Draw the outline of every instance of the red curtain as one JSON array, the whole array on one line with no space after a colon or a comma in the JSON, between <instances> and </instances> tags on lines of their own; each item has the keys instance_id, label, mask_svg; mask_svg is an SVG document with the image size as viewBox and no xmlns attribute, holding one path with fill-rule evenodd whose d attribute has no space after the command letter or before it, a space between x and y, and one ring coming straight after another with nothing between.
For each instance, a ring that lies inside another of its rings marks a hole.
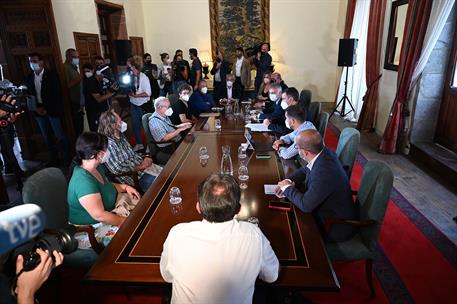
<instances>
[{"instance_id":1,"label":"red curtain","mask_svg":"<svg viewBox=\"0 0 457 304\"><path fill-rule=\"evenodd\" d=\"M397 83L397 90L396 95L384 133L379 148L379 152L389 154L398 153L401 140L404 135L404 131L405 117L409 116L408 104L408 98L412 75L421 53L422 46L430 15L432 0L410 0L408 3L408 8L399 65Z\"/></svg>"},{"instance_id":2,"label":"red curtain","mask_svg":"<svg viewBox=\"0 0 457 304\"><path fill-rule=\"evenodd\" d=\"M347 11L345 27L344 36L345 39L350 38L350 34L352 29L352 25L355 12L356 2L358 0L348 0L347 7Z\"/></svg>"},{"instance_id":3,"label":"red curtain","mask_svg":"<svg viewBox=\"0 0 457 304\"><path fill-rule=\"evenodd\" d=\"M363 98L364 101L358 121L357 125L357 129L364 131L373 131L375 127L378 107L379 81L382 75L380 72L380 60L383 37L384 19L386 7L386 0L371 0L367 39L366 64L366 80L367 90Z\"/></svg>"}]
</instances>

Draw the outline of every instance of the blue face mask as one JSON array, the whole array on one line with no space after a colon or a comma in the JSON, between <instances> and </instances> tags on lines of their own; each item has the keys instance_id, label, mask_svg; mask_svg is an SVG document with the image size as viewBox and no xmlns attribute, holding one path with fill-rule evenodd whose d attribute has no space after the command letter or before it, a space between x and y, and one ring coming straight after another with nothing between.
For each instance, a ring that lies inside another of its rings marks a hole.
<instances>
[{"instance_id":1,"label":"blue face mask","mask_svg":"<svg viewBox=\"0 0 457 304\"><path fill-rule=\"evenodd\" d=\"M79 66L79 58L72 58L72 64L76 66Z\"/></svg>"},{"instance_id":2,"label":"blue face mask","mask_svg":"<svg viewBox=\"0 0 457 304\"><path fill-rule=\"evenodd\" d=\"M40 65L37 63L30 63L30 66L33 71L39 71L40 69Z\"/></svg>"}]
</instances>

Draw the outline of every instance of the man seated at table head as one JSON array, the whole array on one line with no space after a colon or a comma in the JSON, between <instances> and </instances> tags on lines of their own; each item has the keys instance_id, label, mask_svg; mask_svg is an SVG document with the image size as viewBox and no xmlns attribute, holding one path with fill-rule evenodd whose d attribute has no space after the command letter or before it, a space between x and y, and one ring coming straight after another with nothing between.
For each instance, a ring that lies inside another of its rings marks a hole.
<instances>
[{"instance_id":1,"label":"man seated at table head","mask_svg":"<svg viewBox=\"0 0 457 304\"><path fill-rule=\"evenodd\" d=\"M223 99L227 99L236 98L233 93L234 93L233 89L234 83L234 79L235 79L233 74L230 73L226 75L226 80L223 86L223 90L221 92L220 98Z\"/></svg>"},{"instance_id":2,"label":"man seated at table head","mask_svg":"<svg viewBox=\"0 0 457 304\"><path fill-rule=\"evenodd\" d=\"M174 113L170 105L170 101L165 97L158 97L154 102L155 112L151 116L149 120L149 126L151 134L155 141L160 142L168 142L166 143L158 143L157 145L161 150L162 152L170 154L173 153L172 145L171 141L178 143L181 139L180 133L185 130L189 129L193 125L190 123L184 123L177 125L173 125L169 117Z\"/></svg>"},{"instance_id":3,"label":"man seated at table head","mask_svg":"<svg viewBox=\"0 0 457 304\"><path fill-rule=\"evenodd\" d=\"M356 218L355 207L352 198L351 190L348 178L336 154L325 146L319 131L310 129L300 132L296 138L296 144L301 158L307 161L308 164L294 172L289 178L279 182L276 190L278 194L282 193L295 205L304 212L312 212L316 217L318 223L322 229L326 218L330 217L350 220ZM349 225L333 225L332 229L329 234L324 236L330 241L342 241L347 239L352 235L353 231ZM304 182L306 190L303 192L297 188Z\"/></svg>"},{"instance_id":4,"label":"man seated at table head","mask_svg":"<svg viewBox=\"0 0 457 304\"><path fill-rule=\"evenodd\" d=\"M198 118L200 114L206 112L210 112L212 107L214 107L214 102L211 95L207 94L208 89L206 80L202 79L198 82L198 89L194 91L190 98L189 103L189 108L193 116Z\"/></svg>"},{"instance_id":5,"label":"man seated at table head","mask_svg":"<svg viewBox=\"0 0 457 304\"><path fill-rule=\"evenodd\" d=\"M241 207L240 202L241 191L235 179L231 175L211 174L198 187L196 208L198 213L202 215L204 220L178 224L171 229L164 244L160 264L160 271L165 281L172 283L172 303L252 303L255 284L257 277L267 282L273 282L278 278L279 262L267 239L257 225L234 219Z\"/></svg>"},{"instance_id":6,"label":"man seated at table head","mask_svg":"<svg viewBox=\"0 0 457 304\"><path fill-rule=\"evenodd\" d=\"M281 86L278 84L271 84L269 90L269 98L270 102L265 102L265 107L262 112L256 115L254 113L253 119L260 120L268 119L269 121L276 122L274 123L284 121L284 110L281 106L281 102L282 92Z\"/></svg>"},{"instance_id":7,"label":"man seated at table head","mask_svg":"<svg viewBox=\"0 0 457 304\"><path fill-rule=\"evenodd\" d=\"M297 89L293 87L288 87L282 94L282 98L281 105L282 109L286 110L290 106L299 104L299 94ZM268 119L264 119L263 124L267 126L269 130L280 136L285 135L292 132L293 130L287 128L285 124L285 119L282 121L278 121L274 123ZM306 117L306 109L305 112Z\"/></svg>"},{"instance_id":8,"label":"man seated at table head","mask_svg":"<svg viewBox=\"0 0 457 304\"><path fill-rule=\"evenodd\" d=\"M293 130L292 132L280 137L281 138L273 143L273 149L277 151L280 157L284 159L288 159L292 158L298 154L298 151L296 147L296 137L301 131L309 129L315 129L314 125L310 122L306 120L306 114L303 110L299 105L294 105L287 108L285 115L286 119L285 122L286 128Z\"/></svg>"}]
</instances>

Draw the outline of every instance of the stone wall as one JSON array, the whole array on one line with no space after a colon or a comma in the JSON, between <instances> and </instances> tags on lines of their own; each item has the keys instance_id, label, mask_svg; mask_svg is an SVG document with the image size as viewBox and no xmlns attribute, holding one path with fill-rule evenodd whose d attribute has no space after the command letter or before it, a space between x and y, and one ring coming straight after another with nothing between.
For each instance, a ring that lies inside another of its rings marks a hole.
<instances>
[{"instance_id":1,"label":"stone wall","mask_svg":"<svg viewBox=\"0 0 457 304\"><path fill-rule=\"evenodd\" d=\"M440 109L441 102L444 84L449 64L449 57L453 41L456 18L456 6L454 3L454 7L433 50L421 77L418 84L419 88L416 101L415 109L413 115L413 123L411 131L411 143L424 142L433 142Z\"/></svg>"}]
</instances>

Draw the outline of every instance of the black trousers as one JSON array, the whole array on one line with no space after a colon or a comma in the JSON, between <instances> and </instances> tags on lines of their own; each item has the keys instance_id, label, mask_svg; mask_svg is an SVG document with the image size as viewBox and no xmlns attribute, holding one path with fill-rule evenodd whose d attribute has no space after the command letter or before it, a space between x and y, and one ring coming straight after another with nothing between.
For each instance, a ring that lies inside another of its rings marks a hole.
<instances>
[{"instance_id":1,"label":"black trousers","mask_svg":"<svg viewBox=\"0 0 457 304\"><path fill-rule=\"evenodd\" d=\"M220 100L223 93L224 87L222 83L223 82L215 81L214 82L214 88L213 95L213 99L216 104L219 104L219 100Z\"/></svg>"},{"instance_id":2,"label":"black trousers","mask_svg":"<svg viewBox=\"0 0 457 304\"><path fill-rule=\"evenodd\" d=\"M245 97L245 96L244 92L245 88L242 83L240 77L236 77L235 80L233 88L233 97L240 100L240 101L244 99Z\"/></svg>"}]
</instances>

